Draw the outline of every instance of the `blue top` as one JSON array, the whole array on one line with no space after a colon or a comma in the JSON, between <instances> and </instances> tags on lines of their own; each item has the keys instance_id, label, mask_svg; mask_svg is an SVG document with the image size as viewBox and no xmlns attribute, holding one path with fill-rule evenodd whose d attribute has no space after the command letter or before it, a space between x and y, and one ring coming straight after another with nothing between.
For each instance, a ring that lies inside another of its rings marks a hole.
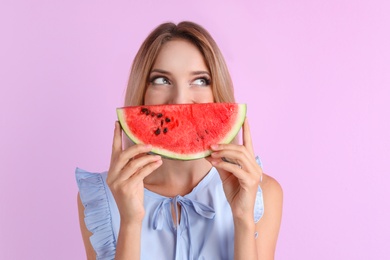
<instances>
[{"instance_id":1,"label":"blue top","mask_svg":"<svg viewBox=\"0 0 390 260\"><path fill-rule=\"evenodd\" d=\"M220 177L216 169L212 168L199 184L186 196L165 197L146 189L144 198L145 216L142 224L141 247L141 259L233 259L234 253L234 229L232 213L224 193ZM97 255L97 259L114 259L116 244L118 236L120 221L119 212L117 206L110 190L106 183L107 172L99 173L92 173L76 168L76 177L82 202L85 208L85 221L87 229L94 234L89 238ZM262 217L264 209L262 191L259 186L254 211L254 221L256 222ZM174 206L177 215L177 204L181 205L181 216L180 223L173 223L170 207Z\"/></svg>"}]
</instances>

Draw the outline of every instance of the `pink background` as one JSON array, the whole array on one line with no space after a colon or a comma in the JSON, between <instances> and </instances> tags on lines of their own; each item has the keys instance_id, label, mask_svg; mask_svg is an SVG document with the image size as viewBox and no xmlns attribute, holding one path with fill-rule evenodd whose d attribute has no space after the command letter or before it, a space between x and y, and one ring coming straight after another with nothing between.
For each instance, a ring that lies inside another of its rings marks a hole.
<instances>
[{"instance_id":1,"label":"pink background","mask_svg":"<svg viewBox=\"0 0 390 260\"><path fill-rule=\"evenodd\" d=\"M141 42L156 25L165 21L193 20L205 26L219 43L232 73L238 101L247 103L255 147L264 164L264 170L279 180L284 189L284 212L276 259L388 259L390 252L389 160L390 156L390 1L310 0L282 1L185 1L181 0L149 1L54 1L45 0L25 1L2 0L0 8L0 91L1 130L0 157L1 163L0 198L0 259L84 259L84 252L78 224L74 170L77 166L93 171L105 171L108 166L116 108L121 105L131 62Z\"/></svg>"}]
</instances>

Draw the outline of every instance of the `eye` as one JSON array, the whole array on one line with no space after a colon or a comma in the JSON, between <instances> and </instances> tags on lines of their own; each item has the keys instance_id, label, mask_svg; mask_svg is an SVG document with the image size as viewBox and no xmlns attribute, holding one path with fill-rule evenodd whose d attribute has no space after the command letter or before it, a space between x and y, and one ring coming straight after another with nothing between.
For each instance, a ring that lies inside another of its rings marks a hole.
<instances>
[{"instance_id":1,"label":"eye","mask_svg":"<svg viewBox=\"0 0 390 260\"><path fill-rule=\"evenodd\" d=\"M205 86L209 86L210 84L210 79L206 78L207 77L203 77L201 78L196 79L190 83L192 84L190 85Z\"/></svg>"},{"instance_id":2,"label":"eye","mask_svg":"<svg viewBox=\"0 0 390 260\"><path fill-rule=\"evenodd\" d=\"M151 84L156 85L169 85L171 84L168 79L164 78L166 77L162 77L158 76L160 77L155 77L150 80Z\"/></svg>"}]
</instances>

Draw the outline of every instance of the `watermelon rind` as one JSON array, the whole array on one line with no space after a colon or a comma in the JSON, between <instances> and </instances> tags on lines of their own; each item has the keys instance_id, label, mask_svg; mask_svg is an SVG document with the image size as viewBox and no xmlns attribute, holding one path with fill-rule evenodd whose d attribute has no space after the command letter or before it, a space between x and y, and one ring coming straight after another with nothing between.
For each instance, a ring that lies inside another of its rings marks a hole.
<instances>
[{"instance_id":1,"label":"watermelon rind","mask_svg":"<svg viewBox=\"0 0 390 260\"><path fill-rule=\"evenodd\" d=\"M156 147L152 147L151 153L158 154L166 158L181 160L193 160L203 158L208 156L212 153L211 149L207 149L200 152L194 153L190 153L186 154L178 153L165 149ZM227 144L231 142L236 136L241 128L246 116L247 108L246 104L237 104L237 117L229 132L225 134L223 138L217 144ZM136 144L145 144L140 139L135 136L129 128L126 122L125 111L121 108L117 108L117 116L123 130L130 140Z\"/></svg>"}]
</instances>

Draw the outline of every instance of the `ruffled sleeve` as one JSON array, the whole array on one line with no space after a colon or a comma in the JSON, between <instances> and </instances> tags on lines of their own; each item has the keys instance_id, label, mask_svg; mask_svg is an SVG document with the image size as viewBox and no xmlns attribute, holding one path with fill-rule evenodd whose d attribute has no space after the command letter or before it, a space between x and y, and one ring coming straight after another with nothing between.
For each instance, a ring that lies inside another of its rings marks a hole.
<instances>
[{"instance_id":1,"label":"ruffled sleeve","mask_svg":"<svg viewBox=\"0 0 390 260\"><path fill-rule=\"evenodd\" d=\"M259 185L258 189L255 202L254 213L254 218L256 224L259 220L260 220L264 213L264 206L263 195L261 187ZM256 157L256 161L259 166L262 167L262 163L259 157Z\"/></svg>"},{"instance_id":2,"label":"ruffled sleeve","mask_svg":"<svg viewBox=\"0 0 390 260\"><path fill-rule=\"evenodd\" d=\"M78 168L76 168L76 179L79 190L81 200L84 206L85 222L87 229L93 234L90 238L91 243L96 253L98 259L106 260L115 258L116 241L113 229L112 220L108 196L108 189L101 173L91 173Z\"/></svg>"}]
</instances>

